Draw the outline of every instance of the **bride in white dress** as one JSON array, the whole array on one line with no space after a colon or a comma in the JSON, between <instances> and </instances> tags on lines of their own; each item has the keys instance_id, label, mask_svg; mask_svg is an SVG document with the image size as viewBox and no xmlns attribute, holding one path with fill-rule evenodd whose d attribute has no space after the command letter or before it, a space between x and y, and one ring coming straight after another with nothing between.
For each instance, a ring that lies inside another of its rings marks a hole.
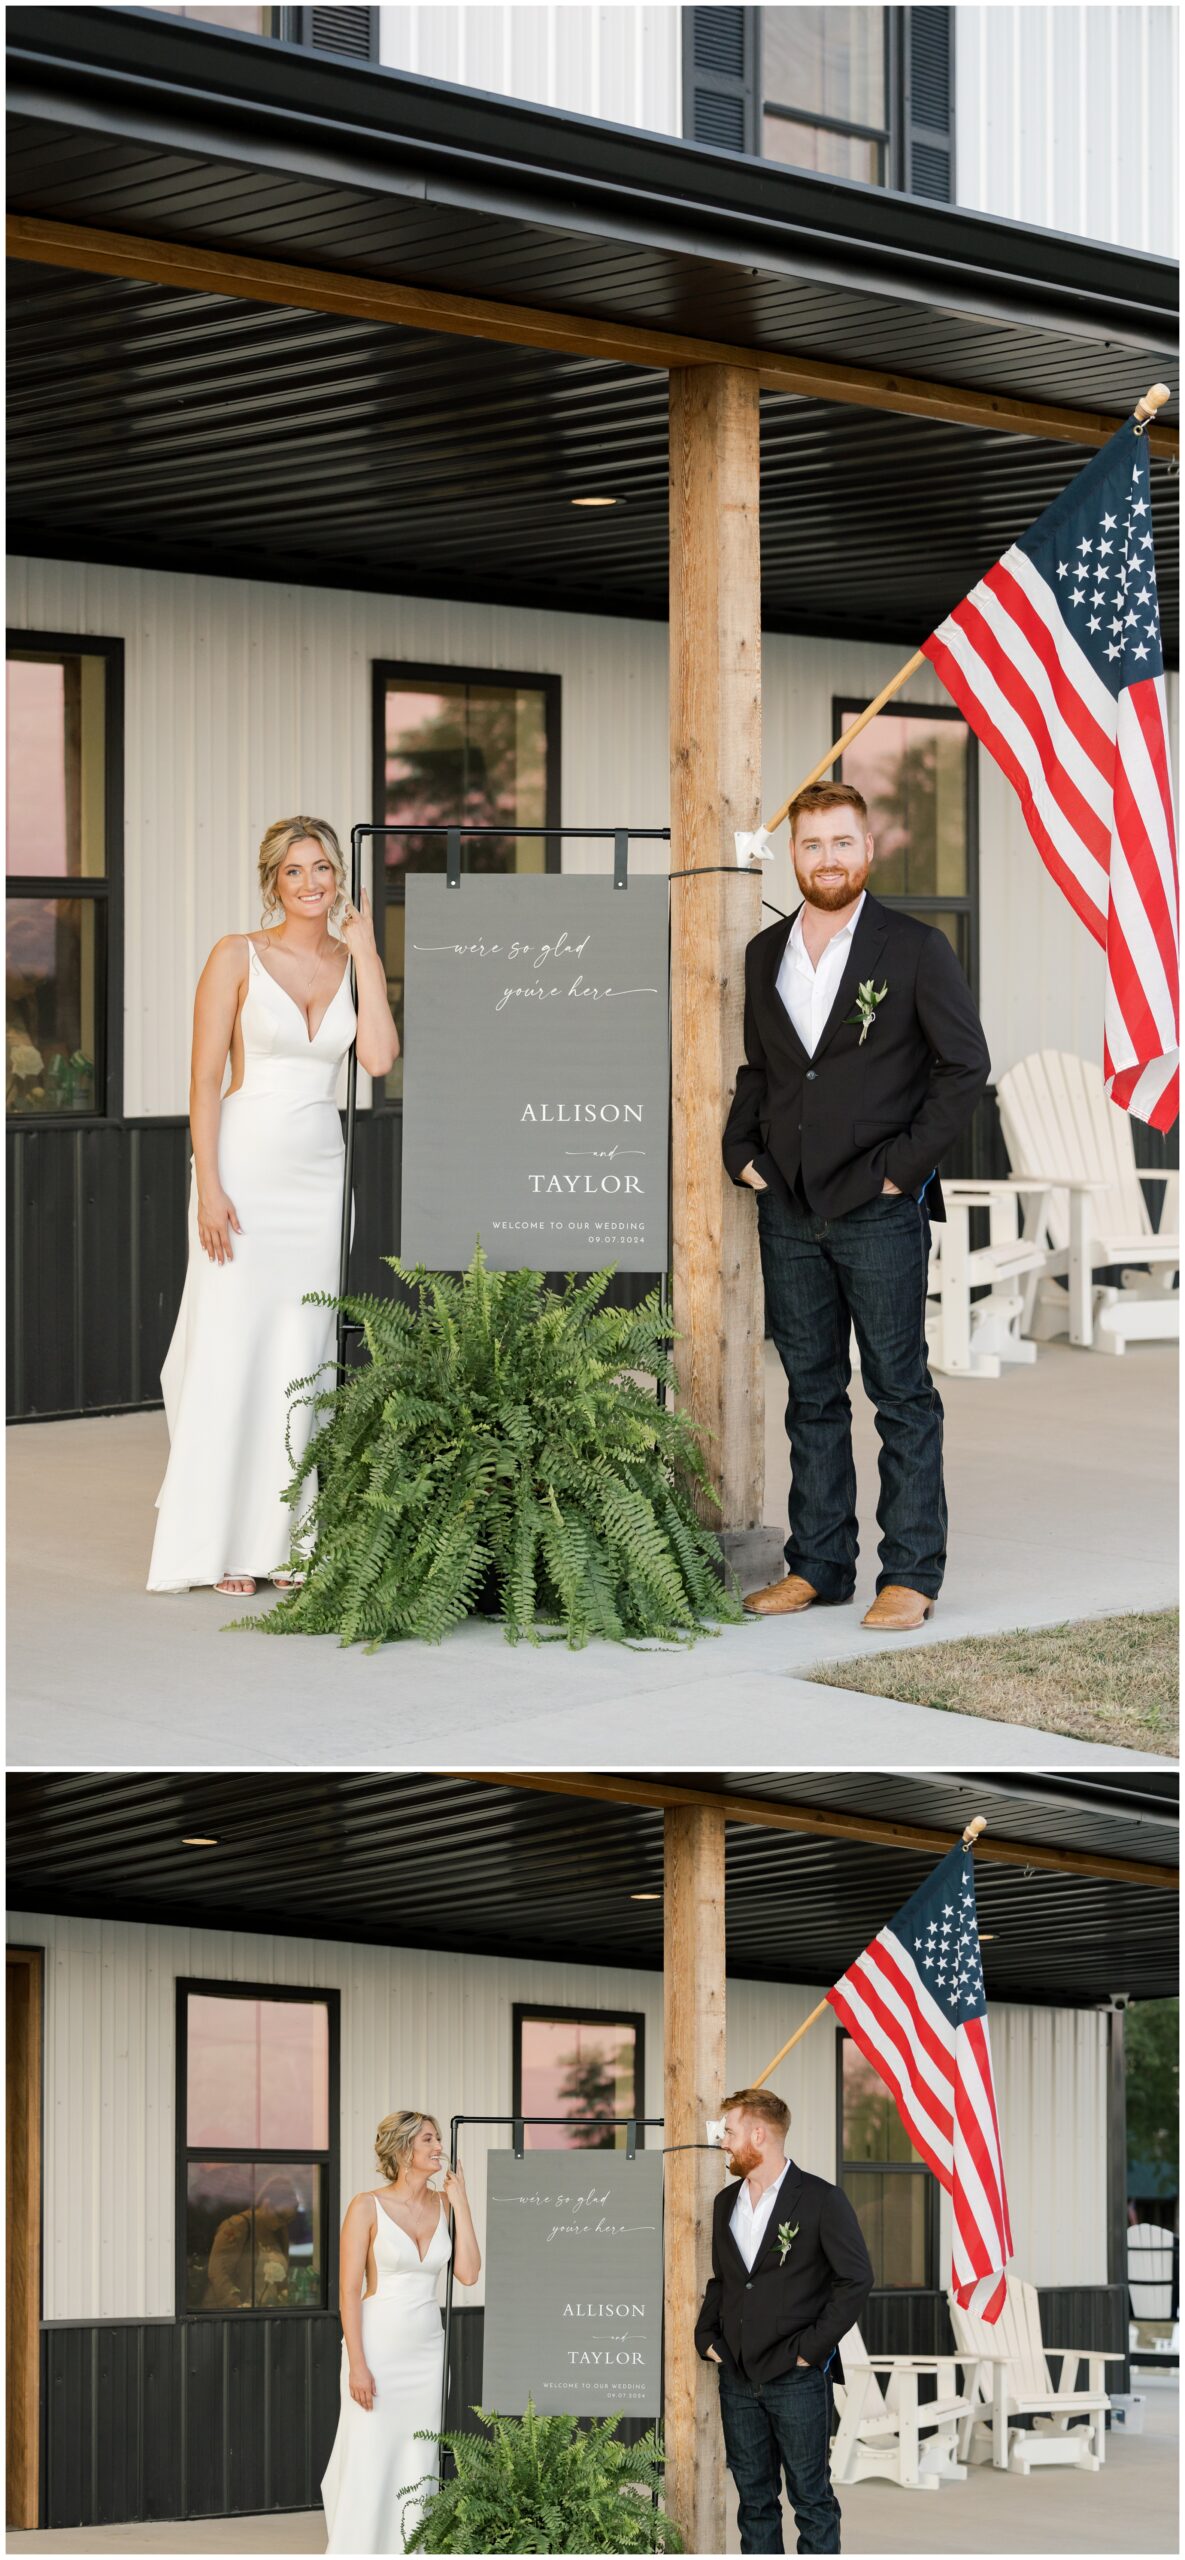
<instances>
[{"instance_id":1,"label":"bride in white dress","mask_svg":"<svg viewBox=\"0 0 1185 2560\"><path fill-rule=\"evenodd\" d=\"M354 2197L344 2218L340 2254L340 2305L343 2334L340 2421L322 2487L330 2554L388 2555L404 2553L404 2506L409 2531L423 2501L399 2494L426 2479L436 2468L433 2445L415 2441L417 2431L440 2427L444 2353L438 2286L452 2250L455 2278L464 2285L476 2282L481 2262L462 2171L446 2170L441 2192L428 2184L443 2166L442 2135L434 2117L403 2109L383 2119L376 2136L376 2158L389 2183Z\"/></svg>"},{"instance_id":2,"label":"bride in white dress","mask_svg":"<svg viewBox=\"0 0 1185 2560\"><path fill-rule=\"evenodd\" d=\"M264 1577L285 1585L297 1522L282 1497L293 1472L287 1445L289 1384L320 1371L332 1383L333 1313L301 1304L305 1293L337 1289L345 1150L336 1098L340 1068L356 1032L358 1063L373 1076L388 1073L400 1050L366 894L359 914L349 901L339 840L326 822L298 816L270 826L260 847L259 878L267 930L221 939L203 969L195 1004L190 1106L193 1155L187 1281L162 1377L170 1446L148 1581L149 1590L177 1592L200 1585L247 1596ZM302 1455L313 1426L312 1407L300 1404L291 1417L292 1451ZM351 960L357 981L357 1014L348 984Z\"/></svg>"}]
</instances>

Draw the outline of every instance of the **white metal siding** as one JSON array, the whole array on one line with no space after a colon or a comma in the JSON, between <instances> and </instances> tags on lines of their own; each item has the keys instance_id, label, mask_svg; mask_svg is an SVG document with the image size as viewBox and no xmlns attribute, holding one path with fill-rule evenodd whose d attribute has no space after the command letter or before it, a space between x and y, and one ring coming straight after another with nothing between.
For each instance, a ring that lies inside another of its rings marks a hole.
<instances>
[{"instance_id":1,"label":"white metal siding","mask_svg":"<svg viewBox=\"0 0 1185 2560\"><path fill-rule=\"evenodd\" d=\"M1122 0L1116 5L1018 6L958 6L956 28L956 191L959 204L1026 223L1173 257L1178 248L1177 183L1178 10Z\"/></svg>"},{"instance_id":2,"label":"white metal siding","mask_svg":"<svg viewBox=\"0 0 1185 2560\"><path fill-rule=\"evenodd\" d=\"M666 628L660 623L43 561L10 562L9 622L17 627L124 637L127 644L125 1099L129 1116L185 1111L193 985L215 939L256 924L255 851L267 823L297 808L327 817L342 831L371 812L371 660L390 658L560 674L563 681L562 818L568 824L664 825L669 817ZM981 1005L996 1074L1041 1045L1101 1055L1102 956L1038 861L1003 775L980 753ZM832 696L870 699L901 659L882 644L766 635L764 644L765 808L776 807L831 740ZM794 890L784 851L768 875L768 898L785 910ZM944 701L938 678L926 667L902 699ZM605 864L608 849L572 846L569 866ZM664 848L637 848L638 868L665 868Z\"/></svg>"},{"instance_id":3,"label":"white metal siding","mask_svg":"<svg viewBox=\"0 0 1185 2560\"><path fill-rule=\"evenodd\" d=\"M508 6L497 0L478 6L439 5L439 0L428 0L428 5L385 6L380 9L380 55L386 67L674 137L682 131L681 9L676 5L591 7L572 0L555 5Z\"/></svg>"},{"instance_id":4,"label":"white metal siding","mask_svg":"<svg viewBox=\"0 0 1185 2560\"><path fill-rule=\"evenodd\" d=\"M428 2105L441 2115L509 2113L511 2105L511 2003L516 2000L641 2010L646 2016L646 2106L662 2113L662 1982L658 1973L470 1956L15 1913L9 1920L10 1940L46 1947L44 2316L51 2319L166 2317L174 2313L174 1985L178 1975L340 1989L342 1996L342 2198L375 2181L371 2138L381 2115L398 2104ZM1019 2272L1043 2285L1106 2281L1106 2021L1097 2013L998 2007L991 2020ZM818 2021L772 2082L791 2106L793 2155L818 2174L835 2175L835 2030L829 2014ZM731 2086L747 2084L815 2005L822 1991L733 1982L728 1990L728 2075ZM481 2232L486 2135L465 2136L463 2155Z\"/></svg>"}]
</instances>

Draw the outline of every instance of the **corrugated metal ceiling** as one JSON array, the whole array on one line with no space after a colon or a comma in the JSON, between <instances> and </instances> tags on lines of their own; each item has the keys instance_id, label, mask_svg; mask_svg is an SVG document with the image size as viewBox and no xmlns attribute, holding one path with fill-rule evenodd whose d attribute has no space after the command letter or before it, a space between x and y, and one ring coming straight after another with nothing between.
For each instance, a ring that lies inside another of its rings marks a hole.
<instances>
[{"instance_id":1,"label":"corrugated metal ceiling","mask_svg":"<svg viewBox=\"0 0 1185 2560\"><path fill-rule=\"evenodd\" d=\"M631 1899L662 1889L662 1812L431 1774L267 1774L18 1775L9 1780L9 1903L14 1907L162 1918L202 1925L626 1965L662 1964L662 1902ZM980 1864L976 1874L989 1994L1081 2006L1115 1993L1164 1994L1176 1989L1177 1899L1172 1891L1114 1880ZM730 1824L727 1836L729 1970L754 1979L833 1980L928 1872L932 1854ZM994 1833L1171 1865L1175 1859L1174 1795L1153 1784L1108 1803L1077 1797L1071 1782L1010 1797L1008 1779L796 1772L725 1775L723 1790L774 1801L828 1804L960 1832L973 1810L986 1811ZM217 1848L183 1846L192 1833L213 1835Z\"/></svg>"},{"instance_id":2,"label":"corrugated metal ceiling","mask_svg":"<svg viewBox=\"0 0 1185 2560\"><path fill-rule=\"evenodd\" d=\"M13 263L9 299L9 540L12 550L355 586L665 617L667 606L667 437L665 377L659 373ZM764 395L762 405L763 607L767 628L890 637L915 646L1063 486L1086 457L1073 447L879 412ZM1178 534L1174 487L1161 463L1153 471L1161 600L1168 646L1176 648ZM613 509L577 508L573 497L614 496Z\"/></svg>"}]
</instances>

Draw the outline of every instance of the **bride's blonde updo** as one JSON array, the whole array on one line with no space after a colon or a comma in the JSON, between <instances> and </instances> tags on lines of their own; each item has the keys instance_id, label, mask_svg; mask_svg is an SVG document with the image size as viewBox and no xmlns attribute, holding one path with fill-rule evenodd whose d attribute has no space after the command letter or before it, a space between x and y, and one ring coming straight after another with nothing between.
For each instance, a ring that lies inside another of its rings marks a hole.
<instances>
[{"instance_id":1,"label":"bride's blonde updo","mask_svg":"<svg viewBox=\"0 0 1185 2560\"><path fill-rule=\"evenodd\" d=\"M347 896L345 863L336 832L325 820L297 816L274 822L266 831L259 849L259 877L263 908L261 920L265 926L280 912L281 904L275 888L279 870L295 843L310 839L318 843L334 868L337 892L331 913L335 921Z\"/></svg>"},{"instance_id":2,"label":"bride's blonde updo","mask_svg":"<svg viewBox=\"0 0 1185 2560\"><path fill-rule=\"evenodd\" d=\"M417 2135L426 2126L430 2126L440 2140L441 2129L438 2121L431 2115L420 2111L400 2109L385 2117L378 2127L375 2139L376 2158L380 2169L389 2182L396 2183L408 2160Z\"/></svg>"}]
</instances>

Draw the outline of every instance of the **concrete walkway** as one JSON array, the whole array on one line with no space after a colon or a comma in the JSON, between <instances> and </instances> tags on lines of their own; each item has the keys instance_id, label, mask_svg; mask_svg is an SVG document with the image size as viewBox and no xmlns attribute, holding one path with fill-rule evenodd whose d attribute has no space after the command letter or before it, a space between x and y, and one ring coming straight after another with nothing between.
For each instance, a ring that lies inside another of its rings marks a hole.
<instances>
[{"instance_id":1,"label":"concrete walkway","mask_svg":"<svg viewBox=\"0 0 1185 2560\"><path fill-rule=\"evenodd\" d=\"M964 2483L942 2484L936 2492L908 2492L874 2481L843 2493L843 2542L847 2554L912 2554L948 2560L948 2554L1152 2554L1179 2550L1176 2381L1159 2376L1135 2385L1145 2397L1145 2432L1134 2438L1110 2431L1104 2468L1098 2475L1064 2468L1035 2472L1028 2480L975 2465ZM283 2516L245 2517L194 2524L125 2525L48 2533L9 2533L9 2553L325 2553L325 2527L321 2511ZM726 2551L739 2552L739 2540L731 2516ZM788 2515L783 2532L788 2552L794 2550L794 2529Z\"/></svg>"},{"instance_id":2,"label":"concrete walkway","mask_svg":"<svg viewBox=\"0 0 1185 2560\"><path fill-rule=\"evenodd\" d=\"M857 1383L853 1389L865 1548L856 1605L727 1630L691 1650L506 1646L497 1626L472 1621L440 1647L400 1644L372 1657L323 1637L268 1641L222 1631L233 1609L210 1592L151 1598L142 1588L167 1440L161 1414L17 1427L9 1437L9 1758L14 1765L388 1765L402 1761L515 1765L713 1765L725 1733L755 1761L841 1765L1157 1765L1143 1755L816 1686L801 1676L823 1660L856 1659L885 1648L858 1625L874 1585L876 1446L870 1411ZM1176 1598L1176 1349L1150 1343L1114 1360L1046 1345L1035 1366L990 1383L943 1381L952 1559L939 1613L915 1644L1168 1605ZM784 1518L787 1469L780 1374L771 1352L767 1398L767 1520Z\"/></svg>"}]
</instances>

